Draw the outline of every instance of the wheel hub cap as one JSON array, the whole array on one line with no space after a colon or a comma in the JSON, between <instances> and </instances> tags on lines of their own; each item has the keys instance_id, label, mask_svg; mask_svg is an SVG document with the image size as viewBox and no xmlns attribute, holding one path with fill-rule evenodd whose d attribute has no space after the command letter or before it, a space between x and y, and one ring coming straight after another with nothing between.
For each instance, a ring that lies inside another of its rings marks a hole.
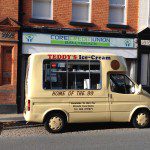
<instances>
[{"instance_id":1,"label":"wheel hub cap","mask_svg":"<svg viewBox=\"0 0 150 150\"><path fill-rule=\"evenodd\" d=\"M146 114L141 113L141 115L140 113L137 117L137 122L139 125L143 125L142 126L147 124L148 122L148 118Z\"/></svg>"},{"instance_id":2,"label":"wheel hub cap","mask_svg":"<svg viewBox=\"0 0 150 150\"><path fill-rule=\"evenodd\" d=\"M57 130L61 128L62 124L62 120L58 117L52 117L49 122L49 125L52 130Z\"/></svg>"}]
</instances>

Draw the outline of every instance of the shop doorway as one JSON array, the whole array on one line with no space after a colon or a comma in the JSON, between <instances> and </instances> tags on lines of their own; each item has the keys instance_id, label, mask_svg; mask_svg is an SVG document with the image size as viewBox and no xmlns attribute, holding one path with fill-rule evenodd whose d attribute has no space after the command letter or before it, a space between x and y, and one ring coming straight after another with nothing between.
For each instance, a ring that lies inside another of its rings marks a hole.
<instances>
[{"instance_id":1,"label":"shop doorway","mask_svg":"<svg viewBox=\"0 0 150 150\"><path fill-rule=\"evenodd\" d=\"M11 84L12 68L12 47L8 46L3 46L2 49L1 55L2 55L1 59L1 63L2 67L1 65L2 71L2 75L1 82L0 86L1 85Z\"/></svg>"},{"instance_id":2,"label":"shop doorway","mask_svg":"<svg viewBox=\"0 0 150 150\"><path fill-rule=\"evenodd\" d=\"M20 69L21 73L20 75L21 77L20 85L20 89L18 89L18 91L20 94L20 101L18 101L18 111L19 113L23 112L25 103L25 84L26 70L27 63L29 55L23 55L21 59L21 71Z\"/></svg>"}]
</instances>

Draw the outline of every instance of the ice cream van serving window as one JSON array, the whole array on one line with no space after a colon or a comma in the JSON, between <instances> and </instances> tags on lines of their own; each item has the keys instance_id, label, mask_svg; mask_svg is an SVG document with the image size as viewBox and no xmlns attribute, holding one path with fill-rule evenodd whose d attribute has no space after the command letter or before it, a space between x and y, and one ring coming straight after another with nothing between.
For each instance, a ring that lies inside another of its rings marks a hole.
<instances>
[{"instance_id":1,"label":"ice cream van serving window","mask_svg":"<svg viewBox=\"0 0 150 150\"><path fill-rule=\"evenodd\" d=\"M95 60L88 60L84 61L76 60L44 60L43 65L43 88L46 89L89 89L96 90L101 89L101 73L100 62Z\"/></svg>"}]
</instances>

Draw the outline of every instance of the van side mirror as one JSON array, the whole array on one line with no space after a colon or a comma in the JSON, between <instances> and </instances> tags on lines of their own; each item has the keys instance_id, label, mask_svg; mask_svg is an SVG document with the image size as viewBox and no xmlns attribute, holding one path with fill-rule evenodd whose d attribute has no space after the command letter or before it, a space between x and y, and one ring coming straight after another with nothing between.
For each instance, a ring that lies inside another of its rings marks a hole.
<instances>
[{"instance_id":1,"label":"van side mirror","mask_svg":"<svg viewBox=\"0 0 150 150\"><path fill-rule=\"evenodd\" d=\"M135 93L135 87L131 87L130 90L131 93Z\"/></svg>"},{"instance_id":2,"label":"van side mirror","mask_svg":"<svg viewBox=\"0 0 150 150\"><path fill-rule=\"evenodd\" d=\"M141 83L138 87L138 93L141 93L142 91L142 87Z\"/></svg>"}]
</instances>

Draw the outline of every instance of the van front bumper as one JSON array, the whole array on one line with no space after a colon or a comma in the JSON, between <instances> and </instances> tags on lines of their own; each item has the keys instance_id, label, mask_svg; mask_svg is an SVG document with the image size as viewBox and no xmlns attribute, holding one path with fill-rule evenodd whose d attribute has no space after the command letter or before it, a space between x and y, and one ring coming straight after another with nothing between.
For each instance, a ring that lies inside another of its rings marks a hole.
<instances>
[{"instance_id":1,"label":"van front bumper","mask_svg":"<svg viewBox=\"0 0 150 150\"><path fill-rule=\"evenodd\" d=\"M34 122L43 123L43 118L41 114L33 113L30 111L25 111L24 110L23 115L25 119L25 121L30 122Z\"/></svg>"}]
</instances>

